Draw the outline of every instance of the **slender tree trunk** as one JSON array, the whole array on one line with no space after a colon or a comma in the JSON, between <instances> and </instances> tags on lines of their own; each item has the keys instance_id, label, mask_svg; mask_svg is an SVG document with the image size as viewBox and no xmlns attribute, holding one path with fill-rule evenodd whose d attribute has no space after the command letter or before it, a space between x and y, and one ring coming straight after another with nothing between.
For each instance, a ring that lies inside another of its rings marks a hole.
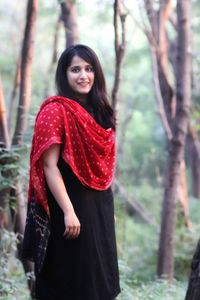
<instances>
[{"instance_id":1,"label":"slender tree trunk","mask_svg":"<svg viewBox=\"0 0 200 300\"><path fill-rule=\"evenodd\" d=\"M189 118L189 113L191 97L191 53L189 52L191 44L190 41L191 36L190 29L190 1L177 0L178 33L177 66L177 76L176 81L177 89L177 93L176 97L177 101L177 106L176 115L174 123L173 138L170 144L170 148L167 167L166 180L163 204L162 219L160 239L158 261L157 272L159 277L165 275L170 281L173 279L174 243L173 239L175 227L175 209L177 193L177 189L180 179L180 168L183 157L183 153L187 131Z\"/></svg>"},{"instance_id":2,"label":"slender tree trunk","mask_svg":"<svg viewBox=\"0 0 200 300\"><path fill-rule=\"evenodd\" d=\"M115 72L114 83L112 91L112 106L115 111L117 103L118 99L118 96L120 81L121 72L123 59L124 57L126 45L126 36L125 23L127 14L123 12L121 0L115 0L114 5L114 22L115 42L115 58L116 56L115 63ZM119 23L118 21L120 17L121 27L121 41L120 43L119 32Z\"/></svg>"},{"instance_id":3,"label":"slender tree trunk","mask_svg":"<svg viewBox=\"0 0 200 300\"><path fill-rule=\"evenodd\" d=\"M167 141L170 141L172 137L172 132L174 113L174 95L173 88L170 82L169 77L169 70L168 47L168 42L166 30L166 24L169 19L172 5L172 0L161 0L159 14L157 14L153 8L152 0L144 0L148 18L151 26L151 32L147 32L147 36L149 41L152 59L153 75L157 102L159 111L165 132L167 137Z\"/></svg>"},{"instance_id":4,"label":"slender tree trunk","mask_svg":"<svg viewBox=\"0 0 200 300\"><path fill-rule=\"evenodd\" d=\"M28 0L27 7L26 23L23 43L21 57L21 75L20 94L16 126L14 135L12 145L19 146L22 142L23 136L26 129L26 125L27 115L29 109L31 97L31 82L32 64L34 43L36 23L37 14L38 10L38 0ZM18 208L19 210L17 216L18 229L20 230L19 233L23 235L24 233L24 229L26 214L24 208L26 203L22 204L22 202L24 199L21 194L22 192L22 187L20 182L16 183L17 198Z\"/></svg>"},{"instance_id":5,"label":"slender tree trunk","mask_svg":"<svg viewBox=\"0 0 200 300\"><path fill-rule=\"evenodd\" d=\"M158 50L159 52L157 57L158 59L158 67L161 91L164 102L165 110L168 121L172 129L173 124L173 120L175 115L175 110L174 112L175 104L174 93L172 85L170 81L170 73L168 53L169 53L169 46L166 29L166 24L168 21L171 14L172 6L172 0L161 0L160 9L159 19L158 42L158 46L159 46Z\"/></svg>"},{"instance_id":6,"label":"slender tree trunk","mask_svg":"<svg viewBox=\"0 0 200 300\"><path fill-rule=\"evenodd\" d=\"M58 58L58 46L59 34L59 30L61 25L62 17L60 14L59 16L56 23L55 30L54 39L53 48L53 52L51 65L50 70L51 70L53 65L57 62Z\"/></svg>"},{"instance_id":7,"label":"slender tree trunk","mask_svg":"<svg viewBox=\"0 0 200 300\"><path fill-rule=\"evenodd\" d=\"M7 125L6 110L3 89L1 79L0 77L0 155L9 151L10 147L10 138ZM0 191L0 228L6 228L8 229L10 225L10 221L7 213L6 213L8 206L9 190L8 188L4 188L4 189ZM0 158L0 165L4 165L5 163L5 159L1 159L1 155Z\"/></svg>"},{"instance_id":8,"label":"slender tree trunk","mask_svg":"<svg viewBox=\"0 0 200 300\"><path fill-rule=\"evenodd\" d=\"M197 198L200 198L200 143L196 132L194 128L190 125L189 125L187 141L187 148L186 146L187 152L186 152L188 159L189 163L191 172L192 186L192 195ZM188 151L188 155L187 153Z\"/></svg>"},{"instance_id":9,"label":"slender tree trunk","mask_svg":"<svg viewBox=\"0 0 200 300\"><path fill-rule=\"evenodd\" d=\"M9 133L12 134L13 125L14 115L14 105L17 94L18 89L20 84L21 78L21 67L20 58L17 63L16 73L15 78L14 85L10 101L9 110L8 121L8 125Z\"/></svg>"},{"instance_id":10,"label":"slender tree trunk","mask_svg":"<svg viewBox=\"0 0 200 300\"><path fill-rule=\"evenodd\" d=\"M174 94L174 89L172 82L170 82L170 62L169 58L171 54L169 44L171 47L171 41L169 41L167 34L166 25L170 18L172 7L172 0L161 0L159 13L155 12L151 0L145 0L145 4L148 17L151 27L151 32L146 32L149 42L152 60L153 77L156 97L158 110L166 134L168 147L173 135L173 124L176 113L176 98ZM179 186L179 199L181 206L182 211L185 215L185 224L189 226L191 223L186 209L188 198L186 181L184 186L180 181ZM171 70L174 70L174 76L175 78L177 73L176 68L176 61L174 61L174 54L173 59ZM182 174L183 177L186 177L186 174ZM184 190L180 191L182 187ZM184 172L184 169L181 171ZM185 196L185 199L182 197Z\"/></svg>"},{"instance_id":11,"label":"slender tree trunk","mask_svg":"<svg viewBox=\"0 0 200 300\"><path fill-rule=\"evenodd\" d=\"M192 223L189 217L189 203L187 189L186 169L186 167L185 161L183 158L181 162L180 173L180 183L178 187L178 196L181 206L181 210L182 214L184 217L185 224L187 228L191 228L192 227Z\"/></svg>"},{"instance_id":12,"label":"slender tree trunk","mask_svg":"<svg viewBox=\"0 0 200 300\"><path fill-rule=\"evenodd\" d=\"M28 0L27 4L27 8L26 23L22 48L21 57L21 73L20 92L18 109L16 126L13 138L12 145L14 146L18 146L22 143L25 130L26 130L27 116L30 105L31 97L31 83L32 65L35 33L38 8L38 0ZM22 183L17 180L16 185L17 210L15 229L19 230L18 231L19 237L18 252L20 256L23 237L25 225L26 212L25 211L25 198L22 193ZM33 272L33 264L22 259L22 263L26 274L28 272ZM28 280L29 287L33 296L35 291L31 289L34 285L34 280Z\"/></svg>"},{"instance_id":13,"label":"slender tree trunk","mask_svg":"<svg viewBox=\"0 0 200 300\"><path fill-rule=\"evenodd\" d=\"M1 79L0 77L0 148L9 148L10 146L10 138L7 123L6 110L4 96L2 84Z\"/></svg>"},{"instance_id":14,"label":"slender tree trunk","mask_svg":"<svg viewBox=\"0 0 200 300\"><path fill-rule=\"evenodd\" d=\"M20 93L17 120L15 131L13 139L13 145L18 145L22 143L22 139L26 128L27 116L28 111L30 106L31 94L31 82L32 62L33 56L34 40L36 25L36 20L38 8L38 0L28 0L27 9L26 24L22 49L21 56L21 74Z\"/></svg>"},{"instance_id":15,"label":"slender tree trunk","mask_svg":"<svg viewBox=\"0 0 200 300\"><path fill-rule=\"evenodd\" d=\"M193 197L198 198L200 198L200 161L199 156L197 152L197 150L194 144L195 143L192 143L193 145L191 153L191 163L190 167L191 169L192 189L192 193Z\"/></svg>"},{"instance_id":16,"label":"slender tree trunk","mask_svg":"<svg viewBox=\"0 0 200 300\"><path fill-rule=\"evenodd\" d=\"M79 34L77 20L77 12L76 7L73 0L65 0L65 1L61 1L61 11L62 19L64 24L66 37L66 48L72 45L78 44L80 39Z\"/></svg>"},{"instance_id":17,"label":"slender tree trunk","mask_svg":"<svg viewBox=\"0 0 200 300\"><path fill-rule=\"evenodd\" d=\"M49 69L47 72L44 87L44 99L48 97L50 93L49 91L50 87L51 79L50 81L51 75L52 74L54 74L54 71L55 65L58 59L58 49L59 33L62 22L62 18L60 14L57 20L55 25L55 29L53 45L52 59L50 63Z\"/></svg>"}]
</instances>

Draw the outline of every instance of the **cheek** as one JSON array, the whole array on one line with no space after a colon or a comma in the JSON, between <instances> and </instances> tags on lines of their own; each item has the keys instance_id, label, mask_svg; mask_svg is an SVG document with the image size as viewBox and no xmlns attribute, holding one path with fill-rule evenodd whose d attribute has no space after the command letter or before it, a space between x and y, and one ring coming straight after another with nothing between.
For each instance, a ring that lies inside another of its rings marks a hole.
<instances>
[{"instance_id":1,"label":"cheek","mask_svg":"<svg viewBox=\"0 0 200 300\"><path fill-rule=\"evenodd\" d=\"M75 76L71 75L72 74L67 74L67 80L69 84L69 85L73 85L75 81Z\"/></svg>"}]
</instances>

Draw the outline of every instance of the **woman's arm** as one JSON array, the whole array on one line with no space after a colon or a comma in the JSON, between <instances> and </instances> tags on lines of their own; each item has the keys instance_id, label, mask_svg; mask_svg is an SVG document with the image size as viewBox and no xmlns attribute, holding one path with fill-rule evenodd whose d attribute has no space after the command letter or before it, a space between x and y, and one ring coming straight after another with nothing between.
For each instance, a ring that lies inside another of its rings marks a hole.
<instances>
[{"instance_id":1,"label":"woman's arm","mask_svg":"<svg viewBox=\"0 0 200 300\"><path fill-rule=\"evenodd\" d=\"M49 149L44 152L43 157L43 166L46 180L49 187L51 191L57 202L61 208L64 214L65 229L64 236L71 238L77 238L80 232L80 223L74 211L74 209L66 190L61 173L57 166L58 161L60 154L60 144L53 144Z\"/></svg>"}]
</instances>

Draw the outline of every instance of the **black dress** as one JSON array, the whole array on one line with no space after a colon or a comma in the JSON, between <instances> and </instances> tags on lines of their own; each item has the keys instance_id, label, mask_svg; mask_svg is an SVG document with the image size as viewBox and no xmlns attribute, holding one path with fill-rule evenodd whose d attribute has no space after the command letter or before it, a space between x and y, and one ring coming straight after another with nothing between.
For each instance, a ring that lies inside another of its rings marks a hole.
<instances>
[{"instance_id":1,"label":"black dress","mask_svg":"<svg viewBox=\"0 0 200 300\"><path fill-rule=\"evenodd\" d=\"M83 186L72 171L70 167L60 158L58 165L64 180L68 194L73 205L76 214L81 224L81 231L78 239L67 239L62 236L65 230L63 213L47 187L48 198L51 216L51 232L45 260L43 268L40 274L36 276L36 299L41 300L113 300L120 293L116 245L114 223L114 216L113 197L111 188L104 191L98 191Z\"/></svg>"}]
</instances>

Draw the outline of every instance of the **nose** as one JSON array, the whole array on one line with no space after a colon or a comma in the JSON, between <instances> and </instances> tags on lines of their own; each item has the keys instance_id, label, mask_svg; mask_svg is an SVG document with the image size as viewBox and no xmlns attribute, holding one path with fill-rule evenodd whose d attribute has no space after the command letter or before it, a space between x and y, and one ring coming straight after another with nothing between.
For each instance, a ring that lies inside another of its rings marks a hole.
<instances>
[{"instance_id":1,"label":"nose","mask_svg":"<svg viewBox=\"0 0 200 300\"><path fill-rule=\"evenodd\" d=\"M83 68L80 73L80 78L86 78L87 76L87 74L85 70Z\"/></svg>"}]
</instances>

